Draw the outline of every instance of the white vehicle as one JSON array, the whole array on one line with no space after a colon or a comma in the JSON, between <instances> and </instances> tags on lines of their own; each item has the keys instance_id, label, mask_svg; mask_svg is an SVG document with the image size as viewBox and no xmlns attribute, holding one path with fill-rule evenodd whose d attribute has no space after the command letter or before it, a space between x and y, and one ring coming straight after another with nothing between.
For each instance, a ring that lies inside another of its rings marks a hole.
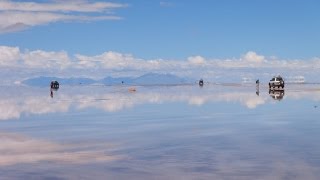
<instances>
[{"instance_id":1,"label":"white vehicle","mask_svg":"<svg viewBox=\"0 0 320 180\"><path fill-rule=\"evenodd\" d=\"M280 88L280 86L283 90L285 83L282 77L280 76L275 76L277 77L273 77L269 82L269 89L277 87Z\"/></svg>"}]
</instances>

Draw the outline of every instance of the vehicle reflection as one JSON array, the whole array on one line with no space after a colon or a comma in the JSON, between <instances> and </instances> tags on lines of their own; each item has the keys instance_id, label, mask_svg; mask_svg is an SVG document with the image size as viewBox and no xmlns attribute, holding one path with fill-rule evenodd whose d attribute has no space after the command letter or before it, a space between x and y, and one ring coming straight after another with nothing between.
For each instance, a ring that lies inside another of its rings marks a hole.
<instances>
[{"instance_id":1,"label":"vehicle reflection","mask_svg":"<svg viewBox=\"0 0 320 180\"><path fill-rule=\"evenodd\" d=\"M52 81L50 84L50 97L53 98L53 91L58 91L59 87L59 83L56 81Z\"/></svg>"},{"instance_id":2,"label":"vehicle reflection","mask_svg":"<svg viewBox=\"0 0 320 180\"><path fill-rule=\"evenodd\" d=\"M59 90L59 96L55 95L57 89L50 89L50 95L48 98L48 89L46 88L25 87L22 93L22 88L12 88L9 92L6 88L6 93L0 94L0 120L12 119L16 119L20 118L21 114L42 114L60 112L66 112L71 109L80 110L91 108L102 110L108 112L115 112L141 105L148 104L183 103L193 106L200 106L207 104L235 103L248 108L253 109L268 103L274 100L281 101L286 94L286 99L300 99L305 98L320 101L320 91L318 86L295 86L290 90L285 93L283 89L275 90L267 90L267 88L257 88L255 93L251 93L255 86L246 86L236 85L232 86L222 85L209 85L200 91L198 86L181 86L137 87L140 89L134 93L128 92L128 87L118 86L112 86L108 87L102 86L95 86L84 88L80 88L76 86L69 86Z\"/></svg>"},{"instance_id":3,"label":"vehicle reflection","mask_svg":"<svg viewBox=\"0 0 320 180\"><path fill-rule=\"evenodd\" d=\"M278 101L282 100L285 94L285 90L283 89L276 89L278 90L272 89L273 90L269 89L269 94L274 100L278 100Z\"/></svg>"},{"instance_id":4,"label":"vehicle reflection","mask_svg":"<svg viewBox=\"0 0 320 180\"><path fill-rule=\"evenodd\" d=\"M52 92L57 91L58 91L59 88L50 88L50 97L53 98L54 93Z\"/></svg>"}]
</instances>

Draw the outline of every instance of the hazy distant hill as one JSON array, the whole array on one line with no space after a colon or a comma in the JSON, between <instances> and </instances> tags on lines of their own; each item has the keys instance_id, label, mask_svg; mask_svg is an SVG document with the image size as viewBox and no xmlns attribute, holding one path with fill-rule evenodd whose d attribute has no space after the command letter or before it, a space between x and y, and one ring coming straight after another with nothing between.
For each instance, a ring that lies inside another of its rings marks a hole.
<instances>
[{"instance_id":1,"label":"hazy distant hill","mask_svg":"<svg viewBox=\"0 0 320 180\"><path fill-rule=\"evenodd\" d=\"M143 84L147 85L154 84L177 84L186 83L187 81L186 79L180 78L180 77L169 74L163 74L149 73L144 75L143 75L137 78L133 79L133 83L138 84Z\"/></svg>"},{"instance_id":2,"label":"hazy distant hill","mask_svg":"<svg viewBox=\"0 0 320 180\"><path fill-rule=\"evenodd\" d=\"M122 82L125 84L146 85L150 85L173 84L179 84L186 83L189 81L187 80L174 75L168 74L163 74L150 73L134 78L128 77L124 77L118 78L108 77L98 80L96 80L88 78L65 78L49 77L39 76L41 77L31 78L23 81L22 83L26 85L35 86L49 86L49 85L52 80L56 80L62 85L76 85L83 84L81 85L100 84L111 85L122 84Z\"/></svg>"},{"instance_id":3,"label":"hazy distant hill","mask_svg":"<svg viewBox=\"0 0 320 180\"><path fill-rule=\"evenodd\" d=\"M99 80L98 83L101 84L109 85L122 84L122 82L125 84L132 84L134 79L135 78L126 77L116 78L110 77L106 77L106 78Z\"/></svg>"}]
</instances>

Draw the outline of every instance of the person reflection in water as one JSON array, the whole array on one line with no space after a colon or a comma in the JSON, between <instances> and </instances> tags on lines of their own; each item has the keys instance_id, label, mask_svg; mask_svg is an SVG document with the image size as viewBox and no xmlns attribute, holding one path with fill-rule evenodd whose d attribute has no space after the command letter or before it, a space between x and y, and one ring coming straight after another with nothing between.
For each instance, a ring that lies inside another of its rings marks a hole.
<instances>
[{"instance_id":1,"label":"person reflection in water","mask_svg":"<svg viewBox=\"0 0 320 180\"><path fill-rule=\"evenodd\" d=\"M258 97L260 92L259 91L259 84L260 84L259 80L260 79L256 80L256 94Z\"/></svg>"}]
</instances>

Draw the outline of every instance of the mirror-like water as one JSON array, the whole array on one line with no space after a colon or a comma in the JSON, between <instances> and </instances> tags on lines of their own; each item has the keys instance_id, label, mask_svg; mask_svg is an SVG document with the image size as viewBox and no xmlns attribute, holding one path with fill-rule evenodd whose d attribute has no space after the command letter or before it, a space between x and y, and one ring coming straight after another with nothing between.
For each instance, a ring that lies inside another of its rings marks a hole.
<instances>
[{"instance_id":1,"label":"mirror-like water","mask_svg":"<svg viewBox=\"0 0 320 180\"><path fill-rule=\"evenodd\" d=\"M320 85L290 84L283 90L269 91L267 86L261 84L258 89L255 85L245 84L213 84L200 87L195 85L175 86L61 86L59 90L50 92L49 88L43 88L20 86L0 86L0 173L2 179L159 179L320 179L320 146L318 142L320 135Z\"/></svg>"}]
</instances>

